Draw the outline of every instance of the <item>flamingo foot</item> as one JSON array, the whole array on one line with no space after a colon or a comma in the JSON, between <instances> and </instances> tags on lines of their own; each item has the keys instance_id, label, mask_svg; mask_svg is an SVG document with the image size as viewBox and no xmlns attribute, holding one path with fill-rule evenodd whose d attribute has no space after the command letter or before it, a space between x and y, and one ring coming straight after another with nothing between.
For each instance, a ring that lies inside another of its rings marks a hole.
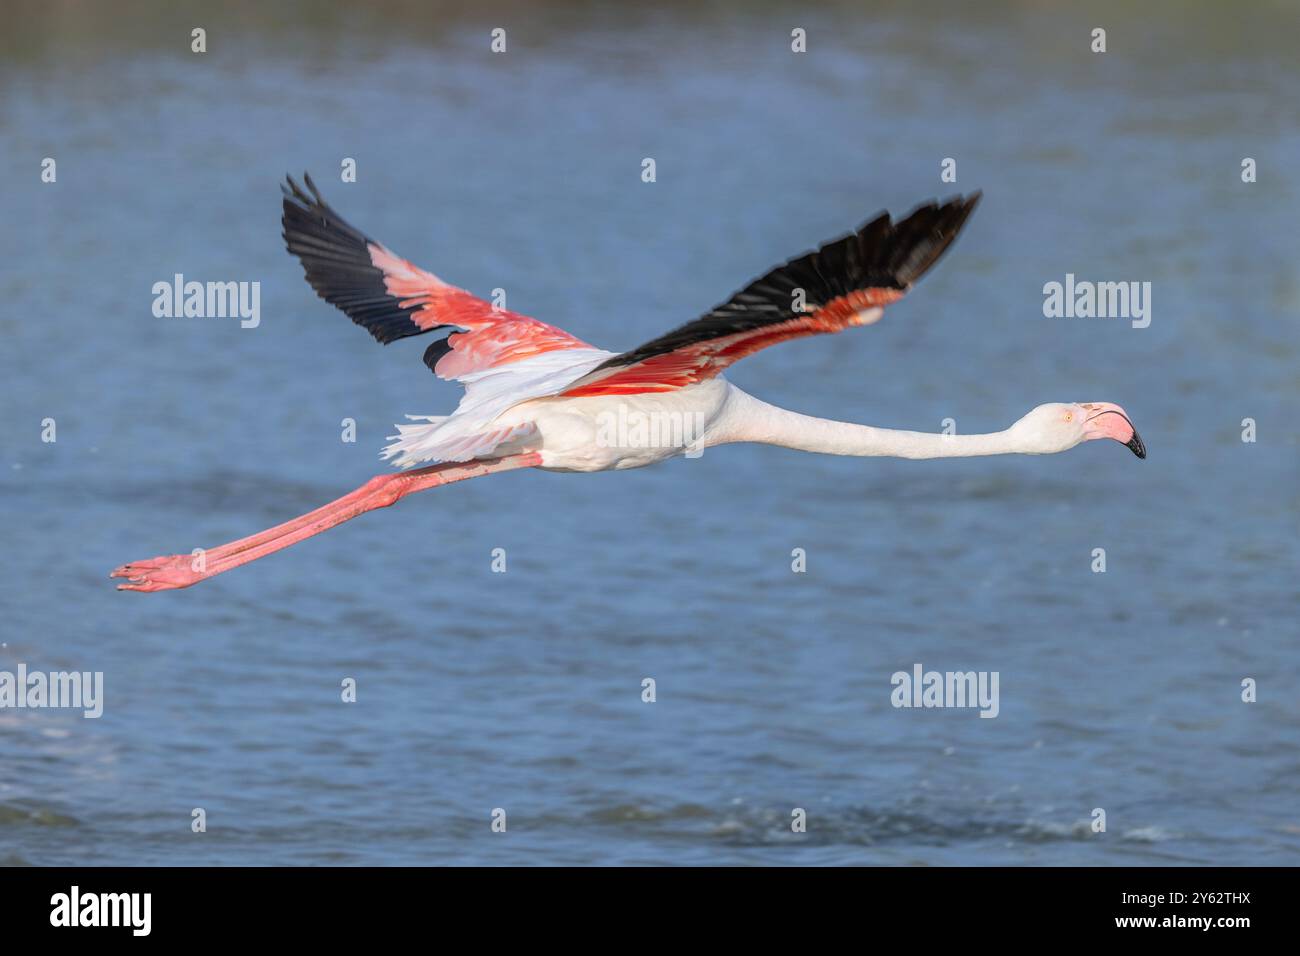
<instances>
[{"instance_id":1,"label":"flamingo foot","mask_svg":"<svg viewBox=\"0 0 1300 956\"><path fill-rule=\"evenodd\" d=\"M208 573L192 570L194 556L188 554L156 557L122 565L111 572L110 578L127 578L126 583L118 584L117 589L150 592L188 587L207 577Z\"/></svg>"}]
</instances>

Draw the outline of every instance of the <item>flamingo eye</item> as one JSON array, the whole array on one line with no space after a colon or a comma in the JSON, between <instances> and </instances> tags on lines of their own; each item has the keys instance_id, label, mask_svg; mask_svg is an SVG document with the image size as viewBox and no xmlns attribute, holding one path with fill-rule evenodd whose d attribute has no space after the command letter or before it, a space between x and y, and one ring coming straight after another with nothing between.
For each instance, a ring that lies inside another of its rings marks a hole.
<instances>
[{"instance_id":1,"label":"flamingo eye","mask_svg":"<svg viewBox=\"0 0 1300 956\"><path fill-rule=\"evenodd\" d=\"M1064 417L1064 421L1068 423L1073 421L1073 416L1072 412L1067 412Z\"/></svg>"}]
</instances>

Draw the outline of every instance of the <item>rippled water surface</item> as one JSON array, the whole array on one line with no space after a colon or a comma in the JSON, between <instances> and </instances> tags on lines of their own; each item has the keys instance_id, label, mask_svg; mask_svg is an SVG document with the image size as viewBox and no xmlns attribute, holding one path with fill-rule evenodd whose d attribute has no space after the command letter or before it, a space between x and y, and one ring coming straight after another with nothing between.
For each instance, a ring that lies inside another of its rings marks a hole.
<instances>
[{"instance_id":1,"label":"rippled water surface","mask_svg":"<svg viewBox=\"0 0 1300 956\"><path fill-rule=\"evenodd\" d=\"M911 5L601 12L595 7L276 6L273 13L154 4L111 16L91 4L26 7L1 42L0 486L5 548L0 668L103 671L106 712L96 721L65 711L0 710L0 863L1280 864L1300 861L1297 608L1297 182L1300 70L1286 6L1201 4L936 6L924 15ZM458 394L422 367L420 339L380 348L310 291L279 238L279 177L309 168L339 210L401 254L482 295L504 287L511 305L608 348L628 348L702 312L766 267L867 219L938 194L983 188L985 201L944 263L874 328L782 345L735 366L731 379L767 400L815 415L921 430L995 431L1043 401L1118 401L1134 415L1151 457L1099 442L1059 456L919 462L826 458L738 445L641 471L587 476L517 472L423 494L186 592L117 594L105 574L121 561L234 539L320 504L381 470L375 454L402 414L445 413ZM923 666L1000 673L1000 714L892 708L890 674ZM179 273L193 279L261 282L261 324L153 317L151 285ZM1065 277L1152 282L1152 322L1043 318L1042 285ZM1087 50L1096 24L1108 26L1108 53ZM208 53L188 52L194 25L208 29ZM507 54L487 50L494 26L507 28ZM358 182L338 182L342 157L358 161ZM807 29L809 53L790 53L792 28ZM41 158L57 159L57 183L39 182ZM957 159L957 184L938 181L943 158ZM190 833L193 808L206 809L208 833ZM343 678L356 678L358 702L339 701ZM1242 679L1258 681L1258 703L1241 702ZM507 810L507 833L490 832L492 809ZM357 443L340 442L342 419L356 419ZM1242 158L1256 159L1258 182L1241 182ZM794 807L807 810L807 833L790 832ZM657 183L640 182L643 158L656 159ZM508 573L491 573L494 548L506 549ZM1091 572L1093 549L1106 549L1107 573Z\"/></svg>"}]
</instances>

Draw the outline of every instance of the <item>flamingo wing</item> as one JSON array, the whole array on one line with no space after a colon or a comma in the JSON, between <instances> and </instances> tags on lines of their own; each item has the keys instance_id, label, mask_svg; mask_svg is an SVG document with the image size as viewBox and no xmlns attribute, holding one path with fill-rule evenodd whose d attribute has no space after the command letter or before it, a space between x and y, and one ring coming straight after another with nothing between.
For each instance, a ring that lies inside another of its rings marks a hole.
<instances>
[{"instance_id":1,"label":"flamingo wing","mask_svg":"<svg viewBox=\"0 0 1300 956\"><path fill-rule=\"evenodd\" d=\"M980 198L979 193L920 206L896 224L884 212L857 230L775 268L703 316L633 350L611 357L558 393L568 397L671 391L713 376L746 355L785 340L874 323L886 306L902 297L951 245Z\"/></svg>"},{"instance_id":2,"label":"flamingo wing","mask_svg":"<svg viewBox=\"0 0 1300 956\"><path fill-rule=\"evenodd\" d=\"M451 332L427 348L423 362L441 378L454 380L556 350L593 348L570 334L526 315L499 308L407 262L342 219L323 199L309 176L305 176L306 192L289 176L283 190L283 236L289 251L301 260L308 282L324 300L336 306L383 344L405 337L438 331Z\"/></svg>"}]
</instances>

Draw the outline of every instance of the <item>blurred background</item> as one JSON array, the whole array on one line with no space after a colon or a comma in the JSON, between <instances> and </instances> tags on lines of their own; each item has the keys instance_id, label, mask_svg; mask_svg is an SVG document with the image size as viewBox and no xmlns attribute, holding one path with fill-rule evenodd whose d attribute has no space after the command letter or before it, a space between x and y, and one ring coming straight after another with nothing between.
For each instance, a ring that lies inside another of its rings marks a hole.
<instances>
[{"instance_id":1,"label":"blurred background","mask_svg":"<svg viewBox=\"0 0 1300 956\"><path fill-rule=\"evenodd\" d=\"M104 671L104 717L63 710L0 711L0 864L1294 864L1300 860L1297 603L1298 120L1295 6L1268 2L658 4L654 10L576 3L45 3L9 3L0 45L0 501L8 563L0 585L0 669ZM127 560L221 544L317 506L384 470L376 454L403 414L445 414L459 395L420 364L421 338L382 348L312 293L280 240L279 180L305 169L349 220L416 264L609 349L630 348L709 309L758 273L887 209L900 215L928 197L984 189L983 203L944 262L876 327L768 349L731 369L731 380L766 400L817 416L926 431L999 430L1042 401L1112 401L1128 408L1150 451L1145 462L1110 442L1062 455L922 462L827 458L758 446L725 447L642 471L586 476L518 472L424 494L186 591L117 594L106 572ZM890 674L919 662L929 669L999 671L1001 714L892 708ZM1042 287L1065 278L1152 282L1152 320L1044 318ZM151 286L185 279L261 282L261 321L154 318ZM491 573L492 549L506 549L508 573ZM808 811L807 833L790 832L794 807ZM339 701L345 677L357 679L357 703ZM356 159L357 182L339 181L343 158ZM1258 703L1240 701L1246 677L1258 681ZM1107 573L1092 573L1093 548L1106 548ZM44 157L57 160L57 182L40 181ZM340 441L342 419L356 419L357 442ZM956 183L939 181L943 159L956 159ZM641 702L643 678L657 681L657 703ZM506 30L506 53L490 52L492 29ZM191 833L191 810L202 807L209 830Z\"/></svg>"}]
</instances>

